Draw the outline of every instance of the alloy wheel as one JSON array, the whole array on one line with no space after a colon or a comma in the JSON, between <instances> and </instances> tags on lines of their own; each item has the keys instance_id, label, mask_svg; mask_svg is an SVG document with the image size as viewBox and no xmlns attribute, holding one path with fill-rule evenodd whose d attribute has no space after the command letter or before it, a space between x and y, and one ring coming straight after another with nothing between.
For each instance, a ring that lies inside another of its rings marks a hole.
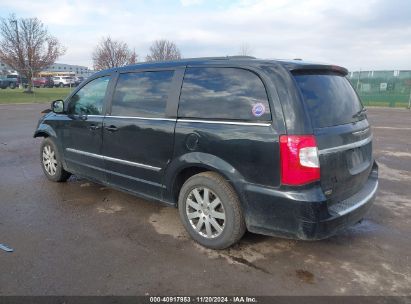
<instances>
[{"instance_id":1,"label":"alloy wheel","mask_svg":"<svg viewBox=\"0 0 411 304\"><path fill-rule=\"evenodd\" d=\"M223 231L225 226L226 216L224 208L220 199L211 189L204 187L196 187L188 194L186 201L186 215L193 229L202 236L209 239L219 237Z\"/></svg>"},{"instance_id":2,"label":"alloy wheel","mask_svg":"<svg viewBox=\"0 0 411 304\"><path fill-rule=\"evenodd\" d=\"M52 176L56 174L57 168L57 161L55 153L50 145L46 145L43 149L42 158L43 165L48 174Z\"/></svg>"}]
</instances>

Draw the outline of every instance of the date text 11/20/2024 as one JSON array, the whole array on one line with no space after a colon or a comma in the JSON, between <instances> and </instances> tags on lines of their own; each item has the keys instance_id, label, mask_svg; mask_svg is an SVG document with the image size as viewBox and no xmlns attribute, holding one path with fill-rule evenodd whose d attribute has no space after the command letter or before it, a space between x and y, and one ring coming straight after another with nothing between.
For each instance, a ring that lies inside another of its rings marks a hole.
<instances>
[{"instance_id":1,"label":"date text 11/20/2024","mask_svg":"<svg viewBox=\"0 0 411 304\"><path fill-rule=\"evenodd\" d=\"M259 303L255 297L241 296L223 297L225 296L197 296L193 297L187 296L167 296L163 297L159 296L158 297L154 296L155 297L150 297L150 303Z\"/></svg>"}]
</instances>

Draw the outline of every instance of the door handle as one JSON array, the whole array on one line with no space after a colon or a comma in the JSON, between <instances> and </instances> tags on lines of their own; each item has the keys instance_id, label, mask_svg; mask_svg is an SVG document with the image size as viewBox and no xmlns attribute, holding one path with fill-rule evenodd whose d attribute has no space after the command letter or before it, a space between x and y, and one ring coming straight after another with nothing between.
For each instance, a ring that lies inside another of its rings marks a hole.
<instances>
[{"instance_id":1,"label":"door handle","mask_svg":"<svg viewBox=\"0 0 411 304\"><path fill-rule=\"evenodd\" d=\"M89 129L92 130L96 130L100 129L100 126L92 124L92 125L89 126Z\"/></svg>"},{"instance_id":2,"label":"door handle","mask_svg":"<svg viewBox=\"0 0 411 304\"><path fill-rule=\"evenodd\" d=\"M116 126L112 125L109 126L104 128L108 131L111 132L119 131L118 130L118 128Z\"/></svg>"}]
</instances>

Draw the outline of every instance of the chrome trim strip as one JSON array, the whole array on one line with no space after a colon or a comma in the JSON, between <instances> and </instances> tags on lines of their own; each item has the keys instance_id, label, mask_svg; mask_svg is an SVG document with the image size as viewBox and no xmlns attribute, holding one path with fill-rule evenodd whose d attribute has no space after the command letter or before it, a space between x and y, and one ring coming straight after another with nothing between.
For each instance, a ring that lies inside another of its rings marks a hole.
<instances>
[{"instance_id":1,"label":"chrome trim strip","mask_svg":"<svg viewBox=\"0 0 411 304\"><path fill-rule=\"evenodd\" d=\"M342 216L360 207L369 201L375 194L378 188L378 180L375 185L373 190L364 198L356 204L342 211L338 212L337 213L341 216Z\"/></svg>"},{"instance_id":2,"label":"chrome trim strip","mask_svg":"<svg viewBox=\"0 0 411 304\"><path fill-rule=\"evenodd\" d=\"M145 120L162 121L171 121L176 122L177 120L178 119L164 118L153 118L145 117L127 116L116 116L108 115L104 117L108 117L111 118L128 119L136 119Z\"/></svg>"},{"instance_id":3,"label":"chrome trim strip","mask_svg":"<svg viewBox=\"0 0 411 304\"><path fill-rule=\"evenodd\" d=\"M322 155L336 152L351 149L356 148L364 145L367 144L372 141L373 136L372 135L367 138L353 143L348 144L330 148L326 149L322 149L318 151L319 155Z\"/></svg>"},{"instance_id":4,"label":"chrome trim strip","mask_svg":"<svg viewBox=\"0 0 411 304\"><path fill-rule=\"evenodd\" d=\"M162 169L161 168L148 165L129 161L115 158L101 155L88 152L74 149L70 148L66 148L66 152L67 151L87 156L105 160L114 162L127 165L138 167L142 168L156 171L160 171Z\"/></svg>"},{"instance_id":5,"label":"chrome trim strip","mask_svg":"<svg viewBox=\"0 0 411 304\"><path fill-rule=\"evenodd\" d=\"M129 119L152 120L157 121L162 121L183 122L205 123L212 124L218 124L237 125L258 126L269 126L272 124L270 123L259 123L249 122L237 121L239 122L233 121L221 121L205 120L189 119L157 118L141 117L133 116L129 116L101 115L86 115L89 117L108 117L110 118Z\"/></svg>"},{"instance_id":6,"label":"chrome trim strip","mask_svg":"<svg viewBox=\"0 0 411 304\"><path fill-rule=\"evenodd\" d=\"M178 119L177 122L189 122L198 123L217 124L237 125L257 126L269 126L272 124L270 123L261 123L245 122L225 121L220 121L204 120L184 119Z\"/></svg>"},{"instance_id":7,"label":"chrome trim strip","mask_svg":"<svg viewBox=\"0 0 411 304\"><path fill-rule=\"evenodd\" d=\"M74 149L70 148L66 148L66 151L80 154L88 156L97 158L102 159L104 159L104 156L88 152Z\"/></svg>"},{"instance_id":8,"label":"chrome trim strip","mask_svg":"<svg viewBox=\"0 0 411 304\"><path fill-rule=\"evenodd\" d=\"M134 162L132 162L120 159L104 156L103 155L104 160L106 160L119 163L128 165L132 166L139 167L156 171L160 171L161 169L161 168L148 165Z\"/></svg>"},{"instance_id":9,"label":"chrome trim strip","mask_svg":"<svg viewBox=\"0 0 411 304\"><path fill-rule=\"evenodd\" d=\"M71 159L67 158L68 161L93 169L107 173L108 173L119 176L134 180L140 182L156 186L163 188L166 188L166 186L161 184L149 181L143 179L139 179L134 177L122 174L109 170L87 164Z\"/></svg>"},{"instance_id":10,"label":"chrome trim strip","mask_svg":"<svg viewBox=\"0 0 411 304\"><path fill-rule=\"evenodd\" d=\"M353 135L357 136L367 133L369 131L369 127L366 128L366 129L359 131L354 132L352 133Z\"/></svg>"},{"instance_id":11,"label":"chrome trim strip","mask_svg":"<svg viewBox=\"0 0 411 304\"><path fill-rule=\"evenodd\" d=\"M124 116L106 115L87 115L87 117L97 117L110 118L129 119L134 119L145 120L164 121L171 121L176 122L177 119L175 117L174 119L170 118L163 118L157 117L159 118L151 117L153 118L147 117L128 116Z\"/></svg>"}]
</instances>

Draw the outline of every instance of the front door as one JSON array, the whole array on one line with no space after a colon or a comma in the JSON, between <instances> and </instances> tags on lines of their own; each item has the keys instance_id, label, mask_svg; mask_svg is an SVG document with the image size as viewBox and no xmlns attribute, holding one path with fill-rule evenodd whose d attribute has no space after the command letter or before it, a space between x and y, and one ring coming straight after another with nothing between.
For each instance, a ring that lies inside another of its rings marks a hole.
<instances>
[{"instance_id":1,"label":"front door","mask_svg":"<svg viewBox=\"0 0 411 304\"><path fill-rule=\"evenodd\" d=\"M165 168L172 156L176 118L172 118L167 115L167 106L173 84L174 70L159 71L131 72L119 74L111 105L111 115L105 116L103 124L103 143L102 154L104 155L108 182L121 188L151 197L160 198L163 190L162 176Z\"/></svg>"},{"instance_id":2,"label":"front door","mask_svg":"<svg viewBox=\"0 0 411 304\"><path fill-rule=\"evenodd\" d=\"M66 120L62 124L63 129L61 133L63 140L64 157L69 171L79 175L105 182L104 161L101 155L102 139L102 128L108 84L110 80L110 76L103 76L90 81L81 88L68 100Z\"/></svg>"}]
</instances>

